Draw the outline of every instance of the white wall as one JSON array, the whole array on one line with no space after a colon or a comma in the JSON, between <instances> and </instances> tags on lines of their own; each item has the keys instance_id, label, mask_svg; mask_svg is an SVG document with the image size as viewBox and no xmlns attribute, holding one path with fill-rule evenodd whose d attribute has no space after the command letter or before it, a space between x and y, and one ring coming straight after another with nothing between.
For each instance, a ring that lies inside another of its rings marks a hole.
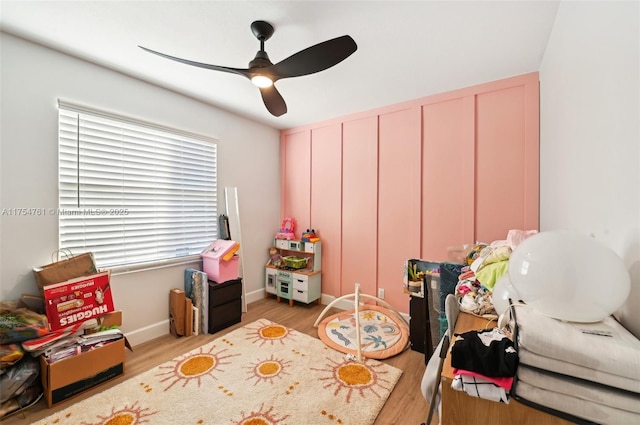
<instances>
[{"instance_id":1,"label":"white wall","mask_svg":"<svg viewBox=\"0 0 640 425\"><path fill-rule=\"evenodd\" d=\"M219 209L224 212L224 186L236 186L239 194L246 291L254 297L263 297L263 268L273 236L279 225L280 192L279 134L276 130L127 76L77 59L0 32L1 68L1 93L0 208L57 208L57 99L60 98L219 139L218 147ZM0 299L16 299L23 293L38 293L31 268L50 262L51 254L58 246L56 216L15 216L1 215L0 220ZM114 304L124 312L124 329L133 345L168 332L168 290L174 287L182 287L184 266L112 277Z\"/></svg>"},{"instance_id":2,"label":"white wall","mask_svg":"<svg viewBox=\"0 0 640 425\"><path fill-rule=\"evenodd\" d=\"M621 318L627 327L640 337L640 63L640 7L638 1L564 2L560 4L557 16L540 70L541 89L540 210L541 230L572 229L595 237L620 255L631 272L632 293L626 306L622 309ZM607 292L607 282L602 282L602 291Z\"/></svg>"}]
</instances>

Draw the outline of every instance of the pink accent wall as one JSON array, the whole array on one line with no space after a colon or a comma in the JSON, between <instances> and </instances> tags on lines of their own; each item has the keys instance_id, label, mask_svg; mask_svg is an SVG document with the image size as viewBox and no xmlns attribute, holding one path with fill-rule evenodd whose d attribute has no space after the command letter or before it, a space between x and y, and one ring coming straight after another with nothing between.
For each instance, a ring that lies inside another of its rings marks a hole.
<instances>
[{"instance_id":1,"label":"pink accent wall","mask_svg":"<svg viewBox=\"0 0 640 425\"><path fill-rule=\"evenodd\" d=\"M336 124L311 130L311 228L315 229L322 241L322 292L327 295L340 296L341 269L342 255L341 245L342 207L342 124Z\"/></svg>"},{"instance_id":2,"label":"pink accent wall","mask_svg":"<svg viewBox=\"0 0 640 425\"><path fill-rule=\"evenodd\" d=\"M354 292L356 282L361 284L361 292L374 295L377 290L377 235L378 217L377 213L378 175L378 151L377 116L346 122L343 125L342 178L343 197L342 208L342 236L341 295Z\"/></svg>"},{"instance_id":3,"label":"pink accent wall","mask_svg":"<svg viewBox=\"0 0 640 425\"><path fill-rule=\"evenodd\" d=\"M359 282L363 293L377 295L377 288L384 288L387 301L400 311L407 313L409 298L401 286L404 259L416 257L431 261L447 261L449 246L504 238L509 228L537 229L539 217L539 120L538 73L534 72L422 98L292 129L282 131L282 216L293 215L306 228L306 223L319 223L332 229L323 236L323 245L328 244L330 255L323 255L323 293L337 297L354 292L354 283ZM329 175L333 163L336 169L341 168L341 202L338 203L337 171ZM337 133L341 126L342 157L337 156ZM334 250L340 240L340 251Z\"/></svg>"}]
</instances>

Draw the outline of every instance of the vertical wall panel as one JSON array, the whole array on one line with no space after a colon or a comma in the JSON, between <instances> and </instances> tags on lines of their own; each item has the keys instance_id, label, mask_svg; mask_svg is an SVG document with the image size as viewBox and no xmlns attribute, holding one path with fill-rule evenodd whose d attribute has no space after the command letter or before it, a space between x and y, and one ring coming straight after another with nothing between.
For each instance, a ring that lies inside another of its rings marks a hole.
<instances>
[{"instance_id":1,"label":"vertical wall panel","mask_svg":"<svg viewBox=\"0 0 640 425\"><path fill-rule=\"evenodd\" d=\"M509 229L522 229L526 228L525 217L525 206L527 197L532 195L525 192L525 173L527 161L533 159L525 157L525 126L526 120L524 99L525 95L524 85L479 94L476 99L476 150L476 237L479 241L488 242L505 238Z\"/></svg>"},{"instance_id":2,"label":"vertical wall panel","mask_svg":"<svg viewBox=\"0 0 640 425\"><path fill-rule=\"evenodd\" d=\"M539 138L540 130L539 87L539 82L537 78L528 78L524 83L524 114L525 118L524 127L524 165L523 169L524 177L524 185L523 190L525 194L524 205L524 212L523 229L539 229L540 202L539 198L540 186L540 147Z\"/></svg>"},{"instance_id":3,"label":"vertical wall panel","mask_svg":"<svg viewBox=\"0 0 640 425\"><path fill-rule=\"evenodd\" d=\"M474 242L474 154L473 131L474 127L473 96L469 96L430 104L423 106L422 210L422 258L431 261L444 261L448 259L448 246Z\"/></svg>"},{"instance_id":4,"label":"vertical wall panel","mask_svg":"<svg viewBox=\"0 0 640 425\"><path fill-rule=\"evenodd\" d=\"M301 237L301 228L306 229L310 224L310 214L311 156L310 130L286 135L284 139L284 176L283 174L284 183L282 192L284 197L283 208L283 217L293 217L296 223L295 234L296 240Z\"/></svg>"},{"instance_id":5,"label":"vertical wall panel","mask_svg":"<svg viewBox=\"0 0 640 425\"><path fill-rule=\"evenodd\" d=\"M416 107L411 109L379 115L378 239L378 288L385 288L385 300L401 312L408 312L409 296L404 292L402 284L404 261L409 258L420 258L421 224L421 154L421 123L420 108Z\"/></svg>"},{"instance_id":6,"label":"vertical wall panel","mask_svg":"<svg viewBox=\"0 0 640 425\"><path fill-rule=\"evenodd\" d=\"M378 143L377 134L377 116L347 122L343 123L343 160L342 164L343 180L342 239L341 294L354 293L354 283L360 283L362 292L375 295L377 284L377 180Z\"/></svg>"},{"instance_id":7,"label":"vertical wall panel","mask_svg":"<svg viewBox=\"0 0 640 425\"><path fill-rule=\"evenodd\" d=\"M342 128L341 123L311 130L311 222L310 227L316 230L322 242L322 293L336 297L340 297L341 263L342 179Z\"/></svg>"}]
</instances>

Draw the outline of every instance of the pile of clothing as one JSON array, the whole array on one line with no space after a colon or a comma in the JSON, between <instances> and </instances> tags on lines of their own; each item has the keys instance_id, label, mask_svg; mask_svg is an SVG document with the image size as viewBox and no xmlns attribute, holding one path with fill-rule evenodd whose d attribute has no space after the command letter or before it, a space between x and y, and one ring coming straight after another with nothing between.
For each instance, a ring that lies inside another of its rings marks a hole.
<instances>
[{"instance_id":1,"label":"pile of clothing","mask_svg":"<svg viewBox=\"0 0 640 425\"><path fill-rule=\"evenodd\" d=\"M527 238L536 234L537 230L523 230L513 229L508 232L506 240L497 240L489 244L478 244L467 254L466 263L459 276L454 294L459 299L461 311L487 318L496 318L504 312L496 312L492 299L492 293L497 281L507 273L509 258L518 245Z\"/></svg>"},{"instance_id":2,"label":"pile of clothing","mask_svg":"<svg viewBox=\"0 0 640 425\"><path fill-rule=\"evenodd\" d=\"M511 396L523 403L546 410L575 422L606 424L640 424L640 341L611 316L597 323L564 322L545 316L529 306L521 303L511 307L510 318L518 343L519 364Z\"/></svg>"},{"instance_id":3,"label":"pile of clothing","mask_svg":"<svg viewBox=\"0 0 640 425\"><path fill-rule=\"evenodd\" d=\"M498 317L491 299L493 285L490 282L489 286L483 284L474 271L465 266L459 277L455 290L455 296L459 299L461 311L483 317L488 318L495 318Z\"/></svg>"},{"instance_id":4,"label":"pile of clothing","mask_svg":"<svg viewBox=\"0 0 640 425\"><path fill-rule=\"evenodd\" d=\"M26 355L21 343L30 339L38 338L46 335L49 331L48 321L45 315L31 311L18 301L0 301L0 420L23 408L34 404L41 398L43 393L40 383L40 365L36 358Z\"/></svg>"}]
</instances>

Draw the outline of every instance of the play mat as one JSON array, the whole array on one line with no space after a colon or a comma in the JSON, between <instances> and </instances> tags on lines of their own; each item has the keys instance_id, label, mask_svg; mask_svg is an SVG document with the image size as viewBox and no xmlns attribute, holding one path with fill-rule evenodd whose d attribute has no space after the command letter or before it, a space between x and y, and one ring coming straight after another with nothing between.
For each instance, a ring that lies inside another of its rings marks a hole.
<instances>
[{"instance_id":1,"label":"play mat","mask_svg":"<svg viewBox=\"0 0 640 425\"><path fill-rule=\"evenodd\" d=\"M378 298L364 294L359 294L359 285L356 283L356 292L339 298L328 305L318 318L314 326L318 327L318 336L326 345L344 353L356 355L359 361L363 357L377 359L383 359L391 357L405 350L409 345L409 327L405 319L387 303ZM326 312L338 301L354 297L354 309L340 312L322 319ZM361 305L359 301L360 297L370 299L385 306L367 304Z\"/></svg>"}]
</instances>

